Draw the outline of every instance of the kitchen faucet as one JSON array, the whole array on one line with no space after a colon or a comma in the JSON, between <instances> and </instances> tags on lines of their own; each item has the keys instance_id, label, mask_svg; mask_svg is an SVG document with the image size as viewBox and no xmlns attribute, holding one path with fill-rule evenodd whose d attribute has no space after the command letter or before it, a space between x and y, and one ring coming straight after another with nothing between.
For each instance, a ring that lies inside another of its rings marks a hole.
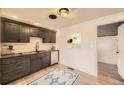
<instances>
[{"instance_id":1,"label":"kitchen faucet","mask_svg":"<svg viewBox=\"0 0 124 93\"><path fill-rule=\"evenodd\" d=\"M35 51L38 52L39 50L39 42L36 42L36 44Z\"/></svg>"}]
</instances>

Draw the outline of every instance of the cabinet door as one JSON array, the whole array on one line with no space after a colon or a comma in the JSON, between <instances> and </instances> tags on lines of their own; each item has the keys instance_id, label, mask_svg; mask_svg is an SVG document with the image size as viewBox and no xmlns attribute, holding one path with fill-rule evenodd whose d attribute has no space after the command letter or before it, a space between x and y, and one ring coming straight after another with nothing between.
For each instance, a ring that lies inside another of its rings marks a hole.
<instances>
[{"instance_id":1,"label":"cabinet door","mask_svg":"<svg viewBox=\"0 0 124 93\"><path fill-rule=\"evenodd\" d=\"M40 29L35 27L30 27L30 36L33 37L39 37L39 33Z\"/></svg>"},{"instance_id":2,"label":"cabinet door","mask_svg":"<svg viewBox=\"0 0 124 93\"><path fill-rule=\"evenodd\" d=\"M48 53L42 53L41 56L42 54L41 60L41 64L42 68L48 67L50 64L50 54Z\"/></svg>"},{"instance_id":3,"label":"cabinet door","mask_svg":"<svg viewBox=\"0 0 124 93\"><path fill-rule=\"evenodd\" d=\"M41 69L41 60L37 54L33 55L31 55L31 72L35 72Z\"/></svg>"},{"instance_id":4,"label":"cabinet door","mask_svg":"<svg viewBox=\"0 0 124 93\"><path fill-rule=\"evenodd\" d=\"M29 42L30 37L29 36L29 26L21 25L20 30L20 42Z\"/></svg>"},{"instance_id":5,"label":"cabinet door","mask_svg":"<svg viewBox=\"0 0 124 93\"><path fill-rule=\"evenodd\" d=\"M5 22L4 35L5 42L18 42L19 41L19 37L20 27L18 24L7 22Z\"/></svg>"},{"instance_id":6,"label":"cabinet door","mask_svg":"<svg viewBox=\"0 0 124 93\"><path fill-rule=\"evenodd\" d=\"M51 38L50 33L47 29L45 32L44 30L45 36L43 39L43 43L50 43L51 42Z\"/></svg>"},{"instance_id":7,"label":"cabinet door","mask_svg":"<svg viewBox=\"0 0 124 93\"><path fill-rule=\"evenodd\" d=\"M51 43L56 43L56 32L51 32Z\"/></svg>"},{"instance_id":8,"label":"cabinet door","mask_svg":"<svg viewBox=\"0 0 124 93\"><path fill-rule=\"evenodd\" d=\"M10 73L16 70L17 72L17 70L26 69L24 68L30 69L30 57L26 56L21 56L23 57L15 57L12 59L9 58L5 60L4 58L2 61L3 65L2 63L2 73L5 74Z\"/></svg>"},{"instance_id":9,"label":"cabinet door","mask_svg":"<svg viewBox=\"0 0 124 93\"><path fill-rule=\"evenodd\" d=\"M30 71L29 69L25 68L26 69L17 70L7 74L3 74L2 77L1 83L4 84L10 83L9 82L17 79L28 74Z\"/></svg>"},{"instance_id":10,"label":"cabinet door","mask_svg":"<svg viewBox=\"0 0 124 93\"><path fill-rule=\"evenodd\" d=\"M1 64L2 63L1 67L2 71L1 82L3 84L5 84L13 80L17 79L30 73L30 57L28 56L22 56L20 57L15 57L11 58L3 59L2 60Z\"/></svg>"},{"instance_id":11,"label":"cabinet door","mask_svg":"<svg viewBox=\"0 0 124 93\"><path fill-rule=\"evenodd\" d=\"M56 32L48 30L46 30L45 32L44 30L45 36L43 39L43 43L56 43Z\"/></svg>"},{"instance_id":12,"label":"cabinet door","mask_svg":"<svg viewBox=\"0 0 124 93\"><path fill-rule=\"evenodd\" d=\"M44 28L40 28L39 35L40 38L45 38L45 29Z\"/></svg>"}]
</instances>

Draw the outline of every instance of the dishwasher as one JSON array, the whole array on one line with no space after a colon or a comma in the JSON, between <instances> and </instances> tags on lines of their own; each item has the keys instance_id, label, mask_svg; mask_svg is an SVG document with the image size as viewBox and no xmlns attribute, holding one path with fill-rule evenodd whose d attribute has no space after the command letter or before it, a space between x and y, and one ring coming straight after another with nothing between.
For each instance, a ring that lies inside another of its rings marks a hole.
<instances>
[{"instance_id":1,"label":"dishwasher","mask_svg":"<svg viewBox=\"0 0 124 93\"><path fill-rule=\"evenodd\" d=\"M57 50L53 51L51 51L51 65L55 64L59 62L59 51Z\"/></svg>"}]
</instances>

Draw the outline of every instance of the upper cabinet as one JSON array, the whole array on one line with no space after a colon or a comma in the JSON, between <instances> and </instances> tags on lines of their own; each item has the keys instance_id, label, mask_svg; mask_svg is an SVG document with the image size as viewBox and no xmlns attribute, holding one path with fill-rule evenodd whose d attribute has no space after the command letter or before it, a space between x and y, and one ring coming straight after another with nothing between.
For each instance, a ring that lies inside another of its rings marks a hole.
<instances>
[{"instance_id":1,"label":"upper cabinet","mask_svg":"<svg viewBox=\"0 0 124 93\"><path fill-rule=\"evenodd\" d=\"M40 28L39 35L40 38L45 38L45 33L46 29L44 28Z\"/></svg>"},{"instance_id":2,"label":"upper cabinet","mask_svg":"<svg viewBox=\"0 0 124 93\"><path fill-rule=\"evenodd\" d=\"M50 37L51 39L50 35L50 31L46 30L44 32L43 43L50 43Z\"/></svg>"},{"instance_id":3,"label":"upper cabinet","mask_svg":"<svg viewBox=\"0 0 124 93\"><path fill-rule=\"evenodd\" d=\"M30 36L33 37L39 37L39 33L40 29L36 27L30 27Z\"/></svg>"},{"instance_id":4,"label":"upper cabinet","mask_svg":"<svg viewBox=\"0 0 124 93\"><path fill-rule=\"evenodd\" d=\"M29 33L30 29L29 26L23 25L21 25L20 28L20 42L29 42L30 40Z\"/></svg>"},{"instance_id":5,"label":"upper cabinet","mask_svg":"<svg viewBox=\"0 0 124 93\"><path fill-rule=\"evenodd\" d=\"M46 30L44 33L43 43L56 43L56 32L54 31Z\"/></svg>"},{"instance_id":6,"label":"upper cabinet","mask_svg":"<svg viewBox=\"0 0 124 93\"><path fill-rule=\"evenodd\" d=\"M19 43L25 43L29 42L29 26L24 24L20 23L19 22L4 18L2 18L2 30L1 28L2 32L2 36L1 34L2 38L2 42L6 42Z\"/></svg>"},{"instance_id":7,"label":"upper cabinet","mask_svg":"<svg viewBox=\"0 0 124 93\"><path fill-rule=\"evenodd\" d=\"M97 27L97 36L99 37L112 36L117 36L118 34L118 27L124 22L116 22L118 23L114 23L103 25L101 25Z\"/></svg>"},{"instance_id":8,"label":"upper cabinet","mask_svg":"<svg viewBox=\"0 0 124 93\"><path fill-rule=\"evenodd\" d=\"M30 42L30 37L38 37L43 39L43 43L56 43L56 32L54 31L52 31L48 29L40 27L38 27L28 24L21 22L15 21L7 18L3 18L2 16L1 26L1 30L2 34L1 36L2 42L10 42L15 43L13 42L18 43L26 43Z\"/></svg>"},{"instance_id":9,"label":"upper cabinet","mask_svg":"<svg viewBox=\"0 0 124 93\"><path fill-rule=\"evenodd\" d=\"M11 22L4 22L4 41L7 42L19 42L19 39L20 27L19 25Z\"/></svg>"}]
</instances>

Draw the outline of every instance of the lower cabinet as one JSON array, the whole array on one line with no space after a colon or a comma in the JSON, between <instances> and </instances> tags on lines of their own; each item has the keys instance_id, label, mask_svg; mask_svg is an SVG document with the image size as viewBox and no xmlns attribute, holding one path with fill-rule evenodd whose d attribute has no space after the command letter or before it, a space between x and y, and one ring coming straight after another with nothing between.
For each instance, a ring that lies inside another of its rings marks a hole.
<instances>
[{"instance_id":1,"label":"lower cabinet","mask_svg":"<svg viewBox=\"0 0 124 93\"><path fill-rule=\"evenodd\" d=\"M9 82L17 79L28 74L29 74L30 70L28 69L19 69L21 70L17 70L10 73L4 74L3 73L2 80L2 84L5 84Z\"/></svg>"},{"instance_id":2,"label":"lower cabinet","mask_svg":"<svg viewBox=\"0 0 124 93\"><path fill-rule=\"evenodd\" d=\"M28 56L22 56L20 57L16 57L4 59L0 60L2 61L1 64L1 72L2 74L1 79L1 83L4 84L5 84L16 79L17 79L30 73L30 57Z\"/></svg>"},{"instance_id":3,"label":"lower cabinet","mask_svg":"<svg viewBox=\"0 0 124 93\"><path fill-rule=\"evenodd\" d=\"M49 66L50 64L50 58L48 57L50 57L49 53L39 53L36 55L31 55L31 73L35 72L41 69Z\"/></svg>"},{"instance_id":4,"label":"lower cabinet","mask_svg":"<svg viewBox=\"0 0 124 93\"><path fill-rule=\"evenodd\" d=\"M41 61L42 63L41 68L44 68L50 66L50 53L43 53L45 54L40 54Z\"/></svg>"},{"instance_id":5,"label":"lower cabinet","mask_svg":"<svg viewBox=\"0 0 124 93\"><path fill-rule=\"evenodd\" d=\"M35 72L41 69L41 60L38 54L33 54L35 55L31 55L31 73Z\"/></svg>"},{"instance_id":6,"label":"lower cabinet","mask_svg":"<svg viewBox=\"0 0 124 93\"><path fill-rule=\"evenodd\" d=\"M24 76L40 70L46 67L50 66L50 52L42 52L44 53L39 53L28 55L17 56L13 57L0 59L0 83L2 84L6 84L12 81L22 77Z\"/></svg>"}]
</instances>

